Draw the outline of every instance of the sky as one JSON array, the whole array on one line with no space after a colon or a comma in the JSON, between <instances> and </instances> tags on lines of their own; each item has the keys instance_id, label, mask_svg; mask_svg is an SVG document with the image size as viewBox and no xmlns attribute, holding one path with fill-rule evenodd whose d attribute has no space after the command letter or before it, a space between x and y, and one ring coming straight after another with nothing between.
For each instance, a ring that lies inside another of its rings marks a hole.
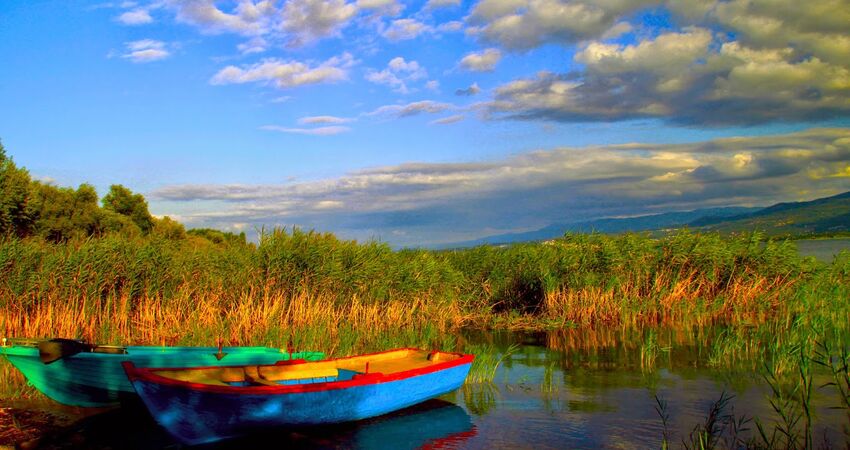
<instances>
[{"instance_id":1,"label":"sky","mask_svg":"<svg viewBox=\"0 0 850 450\"><path fill-rule=\"evenodd\" d=\"M837 0L691 0L675 1L623 0L296 0L262 1L167 0L112 2L5 0L0 5L0 137L8 153L36 179L65 187L91 182L102 196L115 183L146 195L153 215L167 215L189 226L255 233L261 227L298 227L332 232L343 238L387 242L394 246L431 246L603 217L620 217L721 206L756 206L818 198L850 190L850 2Z\"/></svg>"}]
</instances>

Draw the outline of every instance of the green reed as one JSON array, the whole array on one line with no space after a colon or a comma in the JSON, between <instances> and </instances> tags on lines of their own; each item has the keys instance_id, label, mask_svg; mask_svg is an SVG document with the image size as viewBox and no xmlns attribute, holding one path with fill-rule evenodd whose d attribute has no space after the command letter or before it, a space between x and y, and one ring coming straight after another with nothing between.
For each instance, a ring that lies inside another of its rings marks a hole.
<instances>
[{"instance_id":1,"label":"green reed","mask_svg":"<svg viewBox=\"0 0 850 450\"><path fill-rule=\"evenodd\" d=\"M758 417L735 416L732 404L732 397L723 393L718 401L713 403L703 423L696 425L683 443L684 448L710 449L715 448L736 449L740 448L765 449L816 449L814 432L816 419L812 409L812 397L815 389L832 391L839 400L838 408L845 410L848 422L845 428L845 446L850 444L850 386L850 370L848 366L848 348L846 343L837 349L826 343L816 342L811 347L796 344L785 350L786 358L775 357L765 363L758 372L769 389L767 400L775 417L771 424ZM657 405L656 410L662 422L661 448L669 448L668 424L670 420L667 403L656 396ZM814 385L814 372L817 367L825 368L832 380L819 386ZM825 435L820 447L830 446ZM755 424L755 433L749 428L751 422Z\"/></svg>"},{"instance_id":2,"label":"green reed","mask_svg":"<svg viewBox=\"0 0 850 450\"><path fill-rule=\"evenodd\" d=\"M476 355L467 378L467 383L490 383L495 380L498 369L505 361L510 359L519 348L519 344L513 344L503 351L501 351L490 345L467 345L464 351Z\"/></svg>"},{"instance_id":3,"label":"green reed","mask_svg":"<svg viewBox=\"0 0 850 450\"><path fill-rule=\"evenodd\" d=\"M850 253L828 266L798 257L791 242L766 240L757 233L731 236L682 232L659 238L636 234L617 236L573 233L549 242L443 251L395 250L383 243L346 241L327 233L280 229L262 233L257 244L226 241L215 243L196 237L174 240L154 236L133 238L114 236L55 244L35 239L0 238L0 332L9 337L78 337L111 344L210 345L221 338L230 344L283 346L289 343L338 355L405 345L461 350L464 344L452 338L460 327L572 329L597 326L640 327L660 325L698 328L717 323L730 324L730 335L717 342L709 360L718 365L732 365L758 355L777 359L773 365L790 370L787 348L828 340L835 345L847 341L850 306ZM473 369L473 380L492 380L503 357L482 349ZM647 335L641 350L640 366L651 368L663 347L658 336Z\"/></svg>"}]
</instances>

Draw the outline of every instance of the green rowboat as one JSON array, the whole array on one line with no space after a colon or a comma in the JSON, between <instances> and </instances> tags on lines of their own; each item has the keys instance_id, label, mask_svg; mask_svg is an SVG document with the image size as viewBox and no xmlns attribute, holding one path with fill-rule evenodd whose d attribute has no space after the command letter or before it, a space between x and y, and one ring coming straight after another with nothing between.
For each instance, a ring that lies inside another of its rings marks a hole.
<instances>
[{"instance_id":1,"label":"green rowboat","mask_svg":"<svg viewBox=\"0 0 850 450\"><path fill-rule=\"evenodd\" d=\"M138 367L196 367L273 364L278 361L293 359L316 361L324 358L324 354L319 352L290 352L285 350L265 347L199 347L101 346L73 340L57 339L49 341L9 340L4 338L0 344L0 352L27 378L28 382L51 399L66 405L88 407L102 407L116 405L122 398L135 396L135 392L125 373L121 363L128 360Z\"/></svg>"}]
</instances>

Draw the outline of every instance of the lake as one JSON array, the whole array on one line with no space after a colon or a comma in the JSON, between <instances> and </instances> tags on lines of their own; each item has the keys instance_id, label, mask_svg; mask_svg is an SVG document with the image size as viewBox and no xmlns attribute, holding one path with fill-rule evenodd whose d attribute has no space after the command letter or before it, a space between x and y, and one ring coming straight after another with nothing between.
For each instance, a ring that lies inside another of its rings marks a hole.
<instances>
[{"instance_id":1,"label":"lake","mask_svg":"<svg viewBox=\"0 0 850 450\"><path fill-rule=\"evenodd\" d=\"M850 251L850 239L846 238L837 238L833 239L808 239L795 241L799 252L803 256L811 256L821 261L829 263L833 261L834 256L843 251Z\"/></svg>"},{"instance_id":2,"label":"lake","mask_svg":"<svg viewBox=\"0 0 850 450\"><path fill-rule=\"evenodd\" d=\"M712 404L725 392L732 397L724 413L759 418L770 430L776 418L768 401L770 390L757 372L761 362L745 359L731 368L713 367L719 357L709 344L724 330L720 327L707 329L603 330L566 330L532 333L497 333L468 331L459 336L460 341L505 357L491 383L468 384L457 392L406 410L370 420L334 426L285 430L223 443L216 448L245 448L267 446L270 438L275 446L301 448L537 448L659 448L665 428L657 409L657 398L666 403L669 439L676 449L696 425L705 421ZM93 415L44 442L41 448L174 448L174 443L138 406ZM845 440L842 429L848 423L844 410L829 409L839 403L831 387L817 388L828 380L819 372L815 377L813 397L814 435L816 445L825 439L840 446ZM59 408L64 415L83 412L74 408ZM749 422L743 435L751 436L756 424ZM654 356L648 358L646 342L653 342Z\"/></svg>"}]
</instances>

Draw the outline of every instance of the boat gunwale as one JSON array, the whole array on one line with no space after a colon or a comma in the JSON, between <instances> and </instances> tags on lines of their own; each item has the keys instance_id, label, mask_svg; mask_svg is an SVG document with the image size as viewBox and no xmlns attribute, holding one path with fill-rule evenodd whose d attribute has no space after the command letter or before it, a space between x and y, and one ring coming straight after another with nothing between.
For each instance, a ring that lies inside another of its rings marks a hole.
<instances>
[{"instance_id":1,"label":"boat gunwale","mask_svg":"<svg viewBox=\"0 0 850 450\"><path fill-rule=\"evenodd\" d=\"M83 351L68 357L86 357L93 354L96 358L109 357L146 356L165 355L184 352L191 353L215 353L219 351L218 347L169 346L111 346L99 345L95 348L123 349L126 353L116 353L92 351ZM225 353L256 354L281 354L286 355L290 354L304 356L323 352L307 351L297 351L291 352L282 348L255 346L232 346L220 348ZM12 345L0 346L0 354L12 356L38 356L38 348L32 346ZM223 367L221 366L207 366L211 367Z\"/></svg>"},{"instance_id":2,"label":"boat gunwale","mask_svg":"<svg viewBox=\"0 0 850 450\"><path fill-rule=\"evenodd\" d=\"M179 380L159 375L156 371L182 371L229 368L243 368L248 365L172 368L138 368L130 361L121 362L130 382L140 381L180 388L193 391L201 391L206 393L248 395L268 395L304 393L338 390L402 380L432 373L472 363L475 355L456 352L439 352L459 357L453 360L440 362L427 366L400 371L389 374L377 373L367 373L360 377L349 380L290 385L232 386L225 386ZM408 347L383 351L315 361L298 362L293 365L344 360L368 356L374 356L404 350L425 351L417 348ZM269 367L274 365L260 365Z\"/></svg>"}]
</instances>

